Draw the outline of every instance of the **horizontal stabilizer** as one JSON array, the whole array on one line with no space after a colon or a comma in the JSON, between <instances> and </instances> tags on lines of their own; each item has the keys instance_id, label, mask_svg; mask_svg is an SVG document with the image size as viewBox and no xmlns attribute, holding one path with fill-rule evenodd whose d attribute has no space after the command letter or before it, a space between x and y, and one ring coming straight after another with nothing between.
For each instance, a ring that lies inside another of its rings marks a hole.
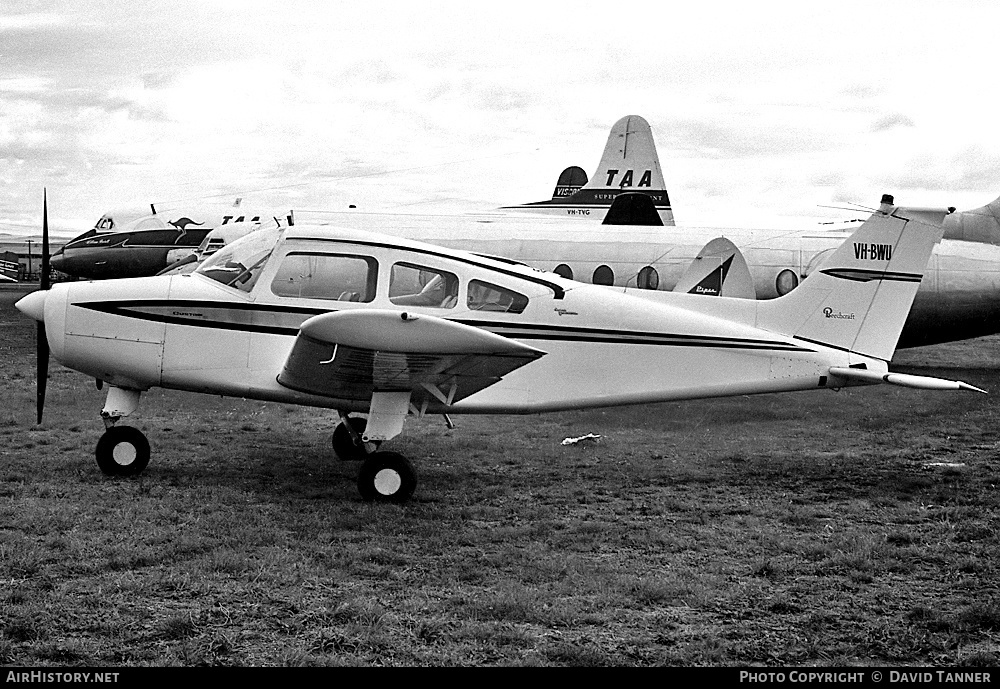
<instances>
[{"instance_id":1,"label":"horizontal stabilizer","mask_svg":"<svg viewBox=\"0 0 1000 689\"><path fill-rule=\"evenodd\" d=\"M987 391L961 381L954 381L940 378L896 373L882 373L863 369L839 367L830 367L829 372L833 376L862 383L885 383L912 388L930 390L968 390L988 394Z\"/></svg>"},{"instance_id":2,"label":"horizontal stabilizer","mask_svg":"<svg viewBox=\"0 0 1000 689\"><path fill-rule=\"evenodd\" d=\"M731 241L723 237L719 237L712 240L703 247L674 287L673 291L710 296L719 296L748 299L756 299L756 292L748 266L741 252Z\"/></svg>"},{"instance_id":3,"label":"horizontal stabilizer","mask_svg":"<svg viewBox=\"0 0 1000 689\"><path fill-rule=\"evenodd\" d=\"M663 222L657 210L654 202L648 195L636 192L619 193L613 200L602 224L611 225L663 226Z\"/></svg>"}]
</instances>

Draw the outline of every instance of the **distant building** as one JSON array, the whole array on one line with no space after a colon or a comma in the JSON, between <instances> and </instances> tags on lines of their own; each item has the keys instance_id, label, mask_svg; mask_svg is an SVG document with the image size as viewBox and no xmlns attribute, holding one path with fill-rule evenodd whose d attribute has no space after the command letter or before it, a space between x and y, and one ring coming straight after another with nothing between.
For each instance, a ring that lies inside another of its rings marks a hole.
<instances>
[{"instance_id":1,"label":"distant building","mask_svg":"<svg viewBox=\"0 0 1000 689\"><path fill-rule=\"evenodd\" d=\"M19 262L17 253L6 251L0 254L0 274L8 278L15 280L21 280L21 266Z\"/></svg>"},{"instance_id":2,"label":"distant building","mask_svg":"<svg viewBox=\"0 0 1000 689\"><path fill-rule=\"evenodd\" d=\"M20 237L12 235L0 234L0 274L22 281L38 281L41 261L41 237ZM51 241L50 252L55 253L65 242L65 238ZM65 275L53 272L52 276L53 280L67 279ZM9 264L14 264L13 269Z\"/></svg>"}]
</instances>

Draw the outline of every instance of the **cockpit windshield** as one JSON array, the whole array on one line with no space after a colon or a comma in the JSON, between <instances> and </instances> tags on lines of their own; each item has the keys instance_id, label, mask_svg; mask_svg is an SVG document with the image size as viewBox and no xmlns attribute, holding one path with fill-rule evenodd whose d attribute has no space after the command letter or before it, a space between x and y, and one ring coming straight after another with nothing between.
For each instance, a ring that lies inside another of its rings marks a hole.
<instances>
[{"instance_id":1,"label":"cockpit windshield","mask_svg":"<svg viewBox=\"0 0 1000 689\"><path fill-rule=\"evenodd\" d=\"M159 216L153 215L137 218L124 223L120 223L115 226L116 231L121 232L133 232L146 230L167 229L169 225Z\"/></svg>"},{"instance_id":2,"label":"cockpit windshield","mask_svg":"<svg viewBox=\"0 0 1000 689\"><path fill-rule=\"evenodd\" d=\"M251 290L272 252L279 238L281 230L277 228L269 228L256 231L227 245L214 254L198 267L195 272L224 284L247 292Z\"/></svg>"}]
</instances>

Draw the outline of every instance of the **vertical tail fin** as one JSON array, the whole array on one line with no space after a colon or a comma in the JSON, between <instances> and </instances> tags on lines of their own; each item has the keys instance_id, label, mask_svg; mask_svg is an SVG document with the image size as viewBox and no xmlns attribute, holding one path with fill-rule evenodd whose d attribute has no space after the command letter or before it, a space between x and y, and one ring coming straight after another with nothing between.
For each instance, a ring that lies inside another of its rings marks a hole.
<instances>
[{"instance_id":1,"label":"vertical tail fin","mask_svg":"<svg viewBox=\"0 0 1000 689\"><path fill-rule=\"evenodd\" d=\"M632 191L646 189L665 190L665 185L650 127L644 118L635 115L622 118L613 125L596 173L583 187L594 189L626 189Z\"/></svg>"},{"instance_id":2,"label":"vertical tail fin","mask_svg":"<svg viewBox=\"0 0 1000 689\"><path fill-rule=\"evenodd\" d=\"M553 193L552 200L557 201L561 200L573 194L581 188L589 181L586 172L581 168L577 166L571 166L564 169L560 175Z\"/></svg>"},{"instance_id":3,"label":"vertical tail fin","mask_svg":"<svg viewBox=\"0 0 1000 689\"><path fill-rule=\"evenodd\" d=\"M739 249L729 240L724 237L716 237L704 246L675 285L672 291L711 296L719 296L755 300L756 296L753 280L745 259Z\"/></svg>"},{"instance_id":4,"label":"vertical tail fin","mask_svg":"<svg viewBox=\"0 0 1000 689\"><path fill-rule=\"evenodd\" d=\"M651 196L665 225L674 225L672 211L650 126L644 118L634 115L622 118L613 125L595 175L577 192L577 196L592 195L596 192L612 196L622 192L640 192Z\"/></svg>"},{"instance_id":5,"label":"vertical tail fin","mask_svg":"<svg viewBox=\"0 0 1000 689\"><path fill-rule=\"evenodd\" d=\"M942 223L948 210L904 208L893 206L892 196L884 196L882 206L827 259L820 270L815 271L792 292L777 299L758 303L758 324L762 327L815 343L887 361L891 359L934 246L942 238Z\"/></svg>"},{"instance_id":6,"label":"vertical tail fin","mask_svg":"<svg viewBox=\"0 0 1000 689\"><path fill-rule=\"evenodd\" d=\"M512 210L580 217L591 217L597 220L603 220L613 200L623 192L635 192L649 196L660 219L659 224L673 226L674 220L655 145L649 124L641 117L633 115L622 118L612 126L596 176L588 181L586 173L581 168L569 167L561 174L551 200L501 207L502 210Z\"/></svg>"}]
</instances>

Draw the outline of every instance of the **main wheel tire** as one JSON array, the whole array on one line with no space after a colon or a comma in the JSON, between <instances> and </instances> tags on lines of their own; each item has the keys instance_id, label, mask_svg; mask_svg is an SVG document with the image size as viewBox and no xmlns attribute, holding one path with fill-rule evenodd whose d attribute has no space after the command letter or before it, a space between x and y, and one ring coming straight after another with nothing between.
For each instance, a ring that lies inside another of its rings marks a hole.
<instances>
[{"instance_id":1,"label":"main wheel tire","mask_svg":"<svg viewBox=\"0 0 1000 689\"><path fill-rule=\"evenodd\" d=\"M332 435L332 447L338 458L344 461L360 461L365 459L371 454L365 443L356 443L344 423L350 423L359 439L363 436L367 426L367 419L350 417L337 425ZM380 443L369 443L377 448Z\"/></svg>"},{"instance_id":2,"label":"main wheel tire","mask_svg":"<svg viewBox=\"0 0 1000 689\"><path fill-rule=\"evenodd\" d=\"M400 504L406 502L412 495L416 487L417 481L416 473L408 460L400 454L386 451L374 453L367 458L361 468L358 478L358 488L363 500L371 502L384 502Z\"/></svg>"},{"instance_id":3,"label":"main wheel tire","mask_svg":"<svg viewBox=\"0 0 1000 689\"><path fill-rule=\"evenodd\" d=\"M142 432L135 428L127 426L112 426L100 438L96 448L96 457L98 465L103 473L109 476L135 476L142 472L148 464L150 457L150 446Z\"/></svg>"}]
</instances>

